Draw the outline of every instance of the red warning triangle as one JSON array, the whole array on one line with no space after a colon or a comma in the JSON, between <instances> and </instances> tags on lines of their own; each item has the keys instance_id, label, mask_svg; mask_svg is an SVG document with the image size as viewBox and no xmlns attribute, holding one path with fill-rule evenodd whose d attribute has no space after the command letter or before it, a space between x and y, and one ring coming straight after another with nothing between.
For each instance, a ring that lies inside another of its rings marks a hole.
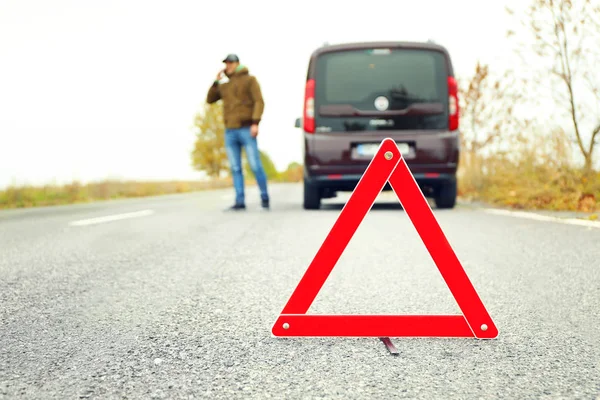
<instances>
[{"instance_id":1,"label":"red warning triangle","mask_svg":"<svg viewBox=\"0 0 600 400\"><path fill-rule=\"evenodd\" d=\"M280 337L471 337L482 339L492 339L497 337L498 331L437 221L426 199L421 191L393 139L385 138L348 200L335 223L272 328L272 335ZM312 315L306 314L317 295L368 211L369 211L387 181L395 192L461 310L463 315Z\"/></svg>"}]
</instances>

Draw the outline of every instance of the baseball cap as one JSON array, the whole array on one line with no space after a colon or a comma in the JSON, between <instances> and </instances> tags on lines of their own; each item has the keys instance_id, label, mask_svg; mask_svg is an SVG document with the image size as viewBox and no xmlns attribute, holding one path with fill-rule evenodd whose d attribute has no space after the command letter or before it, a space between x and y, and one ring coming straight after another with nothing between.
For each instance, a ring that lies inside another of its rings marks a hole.
<instances>
[{"instance_id":1,"label":"baseball cap","mask_svg":"<svg viewBox=\"0 0 600 400\"><path fill-rule=\"evenodd\" d=\"M239 62L239 59L237 55L235 54L228 54L226 58L222 61L225 62Z\"/></svg>"}]
</instances>

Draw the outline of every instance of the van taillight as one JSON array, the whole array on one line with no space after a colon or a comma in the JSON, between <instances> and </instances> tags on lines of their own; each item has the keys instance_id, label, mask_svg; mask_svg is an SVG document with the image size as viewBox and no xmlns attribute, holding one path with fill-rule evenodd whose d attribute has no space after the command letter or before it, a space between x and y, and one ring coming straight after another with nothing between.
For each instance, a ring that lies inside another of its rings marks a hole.
<instances>
[{"instance_id":1,"label":"van taillight","mask_svg":"<svg viewBox=\"0 0 600 400\"><path fill-rule=\"evenodd\" d=\"M453 131L459 128L459 116L460 115L458 93L458 88L456 80L454 77L448 77L449 105L449 130Z\"/></svg>"},{"instance_id":2,"label":"van taillight","mask_svg":"<svg viewBox=\"0 0 600 400\"><path fill-rule=\"evenodd\" d=\"M305 89L304 117L304 130L308 133L315 133L315 115L314 104L315 82L313 78L307 81Z\"/></svg>"}]
</instances>

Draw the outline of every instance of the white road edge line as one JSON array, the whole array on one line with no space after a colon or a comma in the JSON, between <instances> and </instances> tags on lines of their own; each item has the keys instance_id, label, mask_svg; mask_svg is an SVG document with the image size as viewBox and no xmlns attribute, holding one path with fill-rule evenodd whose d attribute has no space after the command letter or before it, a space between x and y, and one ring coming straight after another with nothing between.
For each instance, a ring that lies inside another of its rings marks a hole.
<instances>
[{"instance_id":1,"label":"white road edge line","mask_svg":"<svg viewBox=\"0 0 600 400\"><path fill-rule=\"evenodd\" d=\"M538 214L529 212L518 211L514 211L498 209L489 209L487 208L482 210L487 213L494 214L515 217L543 221L561 223L566 224L583 226L596 228L600 228L600 222L571 218L562 218L543 215Z\"/></svg>"},{"instance_id":2,"label":"white road edge line","mask_svg":"<svg viewBox=\"0 0 600 400\"><path fill-rule=\"evenodd\" d=\"M154 214L154 210L142 210L135 212L127 213L111 215L100 217L81 220L70 222L69 225L74 226L83 226L102 223L109 222L131 218L146 216Z\"/></svg>"}]
</instances>

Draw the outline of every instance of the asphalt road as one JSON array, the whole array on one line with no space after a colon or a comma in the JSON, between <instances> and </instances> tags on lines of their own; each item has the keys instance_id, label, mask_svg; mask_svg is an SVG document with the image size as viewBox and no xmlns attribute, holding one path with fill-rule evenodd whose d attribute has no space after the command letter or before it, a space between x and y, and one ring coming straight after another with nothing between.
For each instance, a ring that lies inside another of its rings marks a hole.
<instances>
[{"instance_id":1,"label":"asphalt road","mask_svg":"<svg viewBox=\"0 0 600 400\"><path fill-rule=\"evenodd\" d=\"M302 211L300 185L272 185L273 208L269 213L259 210L256 190L249 189L248 211L228 214L220 211L232 201L230 190L95 204L0 212L0 399L132 399L136 398L205 399L390 399L394 398L459 399L499 398L512 399L597 399L600 395L600 228L490 214L475 206L433 211L500 332L497 339L391 338L401 354L393 356L377 338L275 338L270 329L336 219L346 196L330 200L322 211ZM441 313L458 314L459 309L402 208L384 204L384 195L363 222L308 313ZM92 220L130 213L133 218Z\"/></svg>"}]
</instances>

